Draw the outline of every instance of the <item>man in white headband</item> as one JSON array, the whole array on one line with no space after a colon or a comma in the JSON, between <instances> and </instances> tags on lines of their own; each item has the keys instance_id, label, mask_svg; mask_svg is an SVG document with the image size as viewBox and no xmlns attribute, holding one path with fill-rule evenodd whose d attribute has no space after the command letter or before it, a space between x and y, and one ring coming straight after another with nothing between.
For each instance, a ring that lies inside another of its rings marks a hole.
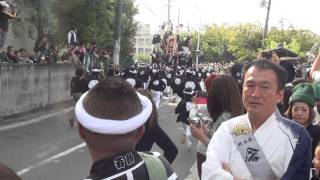
<instances>
[{"instance_id":1,"label":"man in white headband","mask_svg":"<svg viewBox=\"0 0 320 180\"><path fill-rule=\"evenodd\" d=\"M152 111L152 104L148 98L137 93L126 81L114 78L110 78L102 80L90 90L82 95L76 105L75 110L75 114L79 124L79 135L86 143L94 162L90 171L90 175L86 180L107 179L145 179L143 180L154 179L152 174L161 174L166 179L176 179L176 175L173 171L168 162L162 157L157 157L150 154L137 153L134 148L136 144L142 136L144 132L144 125ZM157 164L159 166L154 166L150 169L150 159L152 165ZM153 171L156 169L157 172L150 172Z\"/></svg>"}]
</instances>

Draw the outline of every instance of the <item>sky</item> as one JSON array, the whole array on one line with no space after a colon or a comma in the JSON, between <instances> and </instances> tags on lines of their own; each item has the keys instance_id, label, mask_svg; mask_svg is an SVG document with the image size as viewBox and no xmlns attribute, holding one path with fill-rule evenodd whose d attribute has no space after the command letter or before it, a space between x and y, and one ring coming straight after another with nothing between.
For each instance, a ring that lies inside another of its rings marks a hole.
<instances>
[{"instance_id":1,"label":"sky","mask_svg":"<svg viewBox=\"0 0 320 180\"><path fill-rule=\"evenodd\" d=\"M240 23L245 23L249 22L264 25L266 16L267 9L260 7L260 0L171 0L171 7L170 16L172 21L176 26L179 16L179 24L183 24L184 31L189 27L192 29L198 29L199 25L204 26L202 25L219 24L233 25ZM317 34L320 35L320 0L272 0L269 23L269 27L273 26L286 29L291 25L297 29L308 29ZM136 0L136 3L139 9L139 14L135 16L135 19L146 24L150 24L151 26L152 33L157 32L159 25L168 20L168 0Z\"/></svg>"}]
</instances>

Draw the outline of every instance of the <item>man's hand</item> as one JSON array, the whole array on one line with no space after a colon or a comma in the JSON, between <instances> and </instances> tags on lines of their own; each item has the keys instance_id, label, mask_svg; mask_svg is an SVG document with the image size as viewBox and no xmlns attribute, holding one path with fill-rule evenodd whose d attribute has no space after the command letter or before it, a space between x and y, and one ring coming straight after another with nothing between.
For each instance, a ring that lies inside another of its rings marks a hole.
<instances>
[{"instance_id":1,"label":"man's hand","mask_svg":"<svg viewBox=\"0 0 320 180\"><path fill-rule=\"evenodd\" d=\"M222 162L222 166L224 170L228 172L232 175L232 173L228 163ZM233 180L245 180L237 177L235 177L233 176Z\"/></svg>"},{"instance_id":2,"label":"man's hand","mask_svg":"<svg viewBox=\"0 0 320 180\"><path fill-rule=\"evenodd\" d=\"M206 137L205 133L201 127L199 128L191 124L190 123L190 127L192 136L199 140L201 140L205 135Z\"/></svg>"},{"instance_id":3,"label":"man's hand","mask_svg":"<svg viewBox=\"0 0 320 180\"><path fill-rule=\"evenodd\" d=\"M275 64L279 64L280 63L280 59L278 55L274 52L272 52L272 62Z\"/></svg>"}]
</instances>

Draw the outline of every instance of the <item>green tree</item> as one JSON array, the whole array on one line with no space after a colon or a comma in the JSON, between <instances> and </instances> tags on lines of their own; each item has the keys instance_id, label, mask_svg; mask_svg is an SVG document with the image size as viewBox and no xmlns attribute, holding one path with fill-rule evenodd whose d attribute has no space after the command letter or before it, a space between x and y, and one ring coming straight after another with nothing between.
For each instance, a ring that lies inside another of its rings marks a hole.
<instances>
[{"instance_id":1,"label":"green tree","mask_svg":"<svg viewBox=\"0 0 320 180\"><path fill-rule=\"evenodd\" d=\"M213 25L205 28L205 30L202 36L203 46L202 48L203 52L214 59L214 61L221 61L225 59L227 54L228 54L228 38L229 34L227 27L223 26Z\"/></svg>"},{"instance_id":2,"label":"green tree","mask_svg":"<svg viewBox=\"0 0 320 180\"><path fill-rule=\"evenodd\" d=\"M121 42L121 46L120 53L122 57L131 57L135 50L134 46L135 41L135 37L137 30L137 22L135 22L133 18L138 12L137 6L136 8L134 5L134 1L132 0L125 0L124 2L122 19L122 23Z\"/></svg>"},{"instance_id":3,"label":"green tree","mask_svg":"<svg viewBox=\"0 0 320 180\"><path fill-rule=\"evenodd\" d=\"M99 47L112 47L113 35L113 27L115 15L114 8L115 6L114 1L106 0L80 0L76 1L72 0L56 0L54 4L54 9L56 9L54 12L58 20L57 25L57 29L56 38L62 43L66 42L66 37L68 32L72 29L77 28L79 36L79 39L81 42L88 43L95 41Z\"/></svg>"},{"instance_id":4,"label":"green tree","mask_svg":"<svg viewBox=\"0 0 320 180\"><path fill-rule=\"evenodd\" d=\"M285 48L287 48L293 51L301 56L305 56L308 51L313 47L315 43L319 42L320 38L319 36L308 30L296 30L293 28L286 30L274 28L272 28L267 37L265 40L265 48L267 49L271 49L276 48L279 43L283 44Z\"/></svg>"},{"instance_id":5,"label":"green tree","mask_svg":"<svg viewBox=\"0 0 320 180\"><path fill-rule=\"evenodd\" d=\"M88 43L95 41L99 47L111 49L113 47L113 43L115 26L115 12L116 0L80 0L76 1L72 0L56 0L55 6L57 10L55 14L58 20L58 24L57 39L60 39L60 43L65 41L67 32L74 28L78 28L79 38L81 42ZM124 0L123 3L121 42L121 49L120 56L123 57L129 58L134 51L134 38L137 28L137 23L132 19L138 12L133 0Z\"/></svg>"},{"instance_id":6,"label":"green tree","mask_svg":"<svg viewBox=\"0 0 320 180\"><path fill-rule=\"evenodd\" d=\"M51 4L53 0L14 0L13 4L14 3L18 10L18 17L21 17L21 19L12 22L13 32L16 37L20 37L23 36L24 32L27 32L28 37L36 41L36 44L44 37L50 38L48 39L50 40L54 39L52 37L54 33L53 28L54 30L54 19L53 15L50 10Z\"/></svg>"},{"instance_id":7,"label":"green tree","mask_svg":"<svg viewBox=\"0 0 320 180\"><path fill-rule=\"evenodd\" d=\"M149 55L142 54L138 54L137 53L136 58L138 61L139 62L145 62L150 63L151 61L151 56Z\"/></svg>"},{"instance_id":8,"label":"green tree","mask_svg":"<svg viewBox=\"0 0 320 180\"><path fill-rule=\"evenodd\" d=\"M259 49L262 47L262 29L260 26L253 24L239 24L241 25L234 26L230 28L231 33L228 33L232 35L229 39L229 43L230 43L228 51L232 54L233 54L236 59L240 61L247 60L251 60L255 58Z\"/></svg>"}]
</instances>

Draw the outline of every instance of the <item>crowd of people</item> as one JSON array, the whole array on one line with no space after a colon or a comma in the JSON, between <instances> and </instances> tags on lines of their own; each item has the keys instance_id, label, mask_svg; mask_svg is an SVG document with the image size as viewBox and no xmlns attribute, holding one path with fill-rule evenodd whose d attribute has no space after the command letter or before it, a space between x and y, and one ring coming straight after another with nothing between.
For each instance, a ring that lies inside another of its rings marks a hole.
<instances>
[{"instance_id":1,"label":"crowd of people","mask_svg":"<svg viewBox=\"0 0 320 180\"><path fill-rule=\"evenodd\" d=\"M139 63L124 69L117 65L111 65L106 79L100 76L101 70L93 69L87 74L83 68L78 68L71 84L71 94L75 100L75 117L80 137L86 142L93 162L88 179L179 179L171 165L180 151L169 135L158 123L158 108L163 98L173 97L172 101L176 102L176 108L171 111L177 114L176 122L182 125L183 129L181 141L186 147L190 147L192 137L198 140L197 151L197 167L199 179L248 180L269 180L273 179L292 180L319 180L320 164L320 145L319 108L320 92L316 85L320 82L320 53L304 79L292 77L286 66L279 61L274 61L264 58L259 58L247 64L230 64L226 65L214 64L201 65L197 68L193 67L177 67L173 68L163 65ZM153 144L157 144L163 151L163 156L159 153L149 153Z\"/></svg>"},{"instance_id":2,"label":"crowd of people","mask_svg":"<svg viewBox=\"0 0 320 180\"><path fill-rule=\"evenodd\" d=\"M48 42L42 45L40 44L41 47L35 49L35 53L31 53L27 51L27 50L23 48L17 49L13 46L7 46L0 54L0 63L23 63L23 64L27 63L50 64L85 64L85 57L90 54L96 58L110 58L111 51L107 49L101 49L97 48L96 42L92 42L91 44L87 45L83 43L77 44L71 44L67 46L63 47L59 47L54 45L49 45ZM45 41L47 40L42 40Z\"/></svg>"}]
</instances>

